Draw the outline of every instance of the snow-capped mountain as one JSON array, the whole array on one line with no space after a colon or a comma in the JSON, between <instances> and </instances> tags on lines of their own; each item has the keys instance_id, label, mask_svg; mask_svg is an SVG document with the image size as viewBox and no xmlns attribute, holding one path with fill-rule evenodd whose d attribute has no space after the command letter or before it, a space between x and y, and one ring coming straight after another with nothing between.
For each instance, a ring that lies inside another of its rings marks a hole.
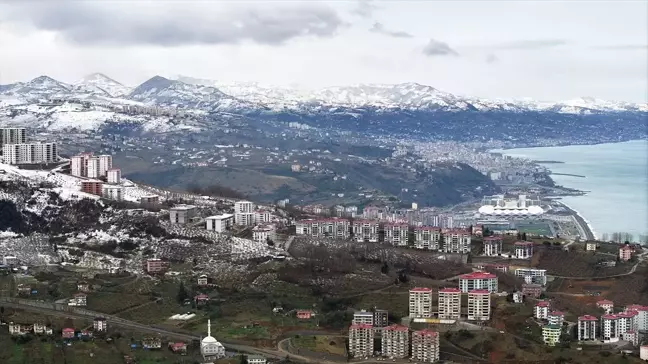
<instances>
[{"instance_id":1,"label":"snow-capped mountain","mask_svg":"<svg viewBox=\"0 0 648 364\"><path fill-rule=\"evenodd\" d=\"M69 94L71 90L70 86L46 76L40 76L30 81L17 83L3 86L2 91L3 94L19 97L23 97L29 100L58 97Z\"/></svg>"},{"instance_id":2,"label":"snow-capped mountain","mask_svg":"<svg viewBox=\"0 0 648 364\"><path fill-rule=\"evenodd\" d=\"M73 84L75 88L81 91L89 91L98 94L104 94L104 96L115 97L123 97L127 95L131 92L131 88L128 87L101 73L94 73L84 77Z\"/></svg>"}]
</instances>

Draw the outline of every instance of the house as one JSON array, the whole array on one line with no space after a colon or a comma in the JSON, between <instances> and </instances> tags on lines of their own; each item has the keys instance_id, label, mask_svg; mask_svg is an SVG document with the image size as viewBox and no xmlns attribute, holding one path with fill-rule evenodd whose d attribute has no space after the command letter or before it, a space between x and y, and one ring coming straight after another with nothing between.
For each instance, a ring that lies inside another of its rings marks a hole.
<instances>
[{"instance_id":1,"label":"house","mask_svg":"<svg viewBox=\"0 0 648 364\"><path fill-rule=\"evenodd\" d=\"M107 329L107 322L106 318L102 317L95 317L93 321L93 327L94 331L99 332L105 332Z\"/></svg>"},{"instance_id":2,"label":"house","mask_svg":"<svg viewBox=\"0 0 648 364\"><path fill-rule=\"evenodd\" d=\"M260 355L252 354L248 355L247 356L247 363L250 364L266 364L267 362L266 358Z\"/></svg>"},{"instance_id":3,"label":"house","mask_svg":"<svg viewBox=\"0 0 648 364\"><path fill-rule=\"evenodd\" d=\"M177 353L186 354L187 350L187 346L186 343L182 342L169 342L168 345L169 348L172 352Z\"/></svg>"},{"instance_id":4,"label":"house","mask_svg":"<svg viewBox=\"0 0 648 364\"><path fill-rule=\"evenodd\" d=\"M523 301L523 293L519 291L513 293L512 298L514 303L522 303Z\"/></svg>"},{"instance_id":5,"label":"house","mask_svg":"<svg viewBox=\"0 0 648 364\"><path fill-rule=\"evenodd\" d=\"M90 338L94 335L91 334L93 333L89 331L84 329L78 335L78 337L84 339Z\"/></svg>"},{"instance_id":6,"label":"house","mask_svg":"<svg viewBox=\"0 0 648 364\"><path fill-rule=\"evenodd\" d=\"M197 306L199 306L206 305L209 301L210 299L208 295L204 294L199 294L194 297L194 301Z\"/></svg>"},{"instance_id":7,"label":"house","mask_svg":"<svg viewBox=\"0 0 648 364\"><path fill-rule=\"evenodd\" d=\"M22 284L18 284L17 287L18 295L23 296L27 296L31 294L31 287L23 284L21 283Z\"/></svg>"},{"instance_id":8,"label":"house","mask_svg":"<svg viewBox=\"0 0 648 364\"><path fill-rule=\"evenodd\" d=\"M63 328L62 331L62 338L66 339L70 339L75 337L75 329L73 328Z\"/></svg>"},{"instance_id":9,"label":"house","mask_svg":"<svg viewBox=\"0 0 648 364\"><path fill-rule=\"evenodd\" d=\"M40 322L36 323L34 323L32 329L35 334L43 334L50 335L53 333L52 329L45 324Z\"/></svg>"},{"instance_id":10,"label":"house","mask_svg":"<svg viewBox=\"0 0 648 364\"><path fill-rule=\"evenodd\" d=\"M594 242L587 242L586 245L586 251L596 251L597 247L597 244Z\"/></svg>"},{"instance_id":11,"label":"house","mask_svg":"<svg viewBox=\"0 0 648 364\"><path fill-rule=\"evenodd\" d=\"M160 338L156 337L147 337L142 340L142 347L145 349L160 349L162 345L161 340Z\"/></svg>"},{"instance_id":12,"label":"house","mask_svg":"<svg viewBox=\"0 0 648 364\"><path fill-rule=\"evenodd\" d=\"M32 326L28 325L24 325L16 323L11 322L8 326L9 326L9 333L12 335L24 335L30 333L32 329Z\"/></svg>"},{"instance_id":13,"label":"house","mask_svg":"<svg viewBox=\"0 0 648 364\"><path fill-rule=\"evenodd\" d=\"M200 286L207 286L208 284L208 276L204 274L202 275L200 275L197 280L197 284Z\"/></svg>"},{"instance_id":14,"label":"house","mask_svg":"<svg viewBox=\"0 0 648 364\"><path fill-rule=\"evenodd\" d=\"M613 301L607 300L603 299L605 300L600 300L596 302L596 306L600 308L603 308L607 314L613 313L612 312L614 308L614 304Z\"/></svg>"},{"instance_id":15,"label":"house","mask_svg":"<svg viewBox=\"0 0 648 364\"><path fill-rule=\"evenodd\" d=\"M90 290L90 285L85 281L81 281L77 283L77 290L81 292L89 292Z\"/></svg>"},{"instance_id":16,"label":"house","mask_svg":"<svg viewBox=\"0 0 648 364\"><path fill-rule=\"evenodd\" d=\"M87 304L87 295L84 293L77 293L73 295L73 298L68 301L68 306L86 306Z\"/></svg>"},{"instance_id":17,"label":"house","mask_svg":"<svg viewBox=\"0 0 648 364\"><path fill-rule=\"evenodd\" d=\"M297 310L296 313L296 317L299 319L310 319L314 316L314 312L311 310Z\"/></svg>"},{"instance_id":18,"label":"house","mask_svg":"<svg viewBox=\"0 0 648 364\"><path fill-rule=\"evenodd\" d=\"M528 296L534 298L538 298L542 293L542 286L538 284L530 284L524 283L526 284L522 284L522 291L523 295Z\"/></svg>"},{"instance_id":19,"label":"house","mask_svg":"<svg viewBox=\"0 0 648 364\"><path fill-rule=\"evenodd\" d=\"M630 245L626 244L625 244L619 248L619 256L620 260L625 261L629 261L632 257L634 250Z\"/></svg>"}]
</instances>

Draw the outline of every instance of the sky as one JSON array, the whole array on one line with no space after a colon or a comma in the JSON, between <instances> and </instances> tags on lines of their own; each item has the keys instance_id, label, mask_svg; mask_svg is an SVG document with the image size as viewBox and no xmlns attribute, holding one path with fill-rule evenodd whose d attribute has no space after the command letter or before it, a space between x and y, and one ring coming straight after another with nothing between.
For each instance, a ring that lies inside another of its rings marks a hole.
<instances>
[{"instance_id":1,"label":"sky","mask_svg":"<svg viewBox=\"0 0 648 364\"><path fill-rule=\"evenodd\" d=\"M134 86L155 75L170 77L178 75L226 81L253 81L271 85L336 86L363 83L390 83L417 82L456 94L492 98L532 98L544 101L562 101L584 96L634 102L648 102L648 1L584 1L512 1L461 0L445 1L363 1L231 1L76 0L38 1L0 0L0 84L28 80L44 74L64 82L72 82L90 73L101 72L127 85Z\"/></svg>"}]
</instances>

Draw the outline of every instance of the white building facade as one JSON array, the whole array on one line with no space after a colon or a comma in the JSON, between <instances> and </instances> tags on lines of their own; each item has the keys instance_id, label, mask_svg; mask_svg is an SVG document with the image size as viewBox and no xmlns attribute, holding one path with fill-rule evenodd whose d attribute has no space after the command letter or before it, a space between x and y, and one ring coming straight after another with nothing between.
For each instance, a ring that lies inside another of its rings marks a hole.
<instances>
[{"instance_id":1,"label":"white building facade","mask_svg":"<svg viewBox=\"0 0 648 364\"><path fill-rule=\"evenodd\" d=\"M439 319L459 319L461 311L461 291L456 288L441 288L438 293L438 315Z\"/></svg>"},{"instance_id":2,"label":"white building facade","mask_svg":"<svg viewBox=\"0 0 648 364\"><path fill-rule=\"evenodd\" d=\"M3 144L3 159L4 163L13 165L20 164L29 164L54 163L58 161L58 151L56 143L26 143L22 144Z\"/></svg>"},{"instance_id":3,"label":"white building facade","mask_svg":"<svg viewBox=\"0 0 648 364\"><path fill-rule=\"evenodd\" d=\"M409 317L414 318L428 318L432 317L432 289L426 288L416 287L418 288L412 288L409 292Z\"/></svg>"},{"instance_id":4,"label":"white building facade","mask_svg":"<svg viewBox=\"0 0 648 364\"><path fill-rule=\"evenodd\" d=\"M491 309L491 301L490 292L487 290L473 290L468 292L468 320L483 321L487 321L490 319Z\"/></svg>"},{"instance_id":5,"label":"white building facade","mask_svg":"<svg viewBox=\"0 0 648 364\"><path fill-rule=\"evenodd\" d=\"M460 276L459 283L459 288L461 292L466 293L472 290L478 290L485 289L492 293L496 293L498 290L498 280L496 275L491 273L483 272L475 272Z\"/></svg>"},{"instance_id":6,"label":"white building facade","mask_svg":"<svg viewBox=\"0 0 648 364\"><path fill-rule=\"evenodd\" d=\"M247 201L237 201L234 205L234 209L235 211L234 216L235 220L235 224L241 226L249 226L254 225L255 221L255 206L253 202Z\"/></svg>"}]
</instances>

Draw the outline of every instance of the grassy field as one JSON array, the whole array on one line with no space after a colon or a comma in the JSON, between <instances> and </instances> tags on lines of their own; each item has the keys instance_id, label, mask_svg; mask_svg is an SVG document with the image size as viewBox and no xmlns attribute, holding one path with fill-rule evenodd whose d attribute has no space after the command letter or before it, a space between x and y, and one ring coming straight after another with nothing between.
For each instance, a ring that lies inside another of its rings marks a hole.
<instances>
[{"instance_id":1,"label":"grassy field","mask_svg":"<svg viewBox=\"0 0 648 364\"><path fill-rule=\"evenodd\" d=\"M148 303L156 298L152 296L128 294L105 292L93 292L88 295L87 300L87 308L90 310L112 314L118 313L127 309Z\"/></svg>"},{"instance_id":2,"label":"grassy field","mask_svg":"<svg viewBox=\"0 0 648 364\"><path fill-rule=\"evenodd\" d=\"M323 335L312 336L297 336L291 339L294 346L298 348L303 348L315 352L327 353L335 355L346 356L346 341L344 337L340 337Z\"/></svg>"}]
</instances>

